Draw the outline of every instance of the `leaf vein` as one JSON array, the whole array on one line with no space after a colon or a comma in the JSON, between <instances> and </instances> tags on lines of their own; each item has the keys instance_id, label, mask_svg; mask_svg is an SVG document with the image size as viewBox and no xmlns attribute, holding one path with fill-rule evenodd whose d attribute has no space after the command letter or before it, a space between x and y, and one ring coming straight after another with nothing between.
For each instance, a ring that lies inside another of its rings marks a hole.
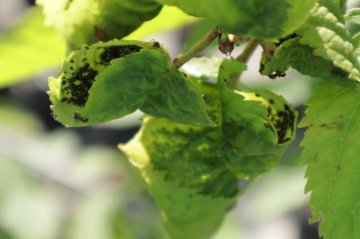
<instances>
[{"instance_id":1,"label":"leaf vein","mask_svg":"<svg viewBox=\"0 0 360 239\"><path fill-rule=\"evenodd\" d=\"M360 105L360 96L351 115L347 125L341 138L340 141L341 142L338 156L333 171L331 178L330 188L330 192L328 193L328 197L327 202L329 207L331 208L330 203L330 197L332 197L333 192L336 179L337 179L336 175L338 171L338 167L340 163L343 153L344 144L344 140L348 133L351 125L353 123L356 112L357 112ZM354 239L356 239L356 223L354 223ZM359 202L359 199L358 202L357 201L356 206ZM347 89L350 90L351 88Z\"/></svg>"}]
</instances>

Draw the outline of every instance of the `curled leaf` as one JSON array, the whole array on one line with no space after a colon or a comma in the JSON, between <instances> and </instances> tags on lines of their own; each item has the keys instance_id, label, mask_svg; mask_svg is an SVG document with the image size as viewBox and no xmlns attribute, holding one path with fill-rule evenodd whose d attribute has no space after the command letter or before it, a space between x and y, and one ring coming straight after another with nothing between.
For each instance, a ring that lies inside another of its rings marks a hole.
<instances>
[{"instance_id":1,"label":"curled leaf","mask_svg":"<svg viewBox=\"0 0 360 239\"><path fill-rule=\"evenodd\" d=\"M174 121L187 124L208 126L212 124L206 112L205 105L199 90L176 69L172 66L168 55L157 43L134 41L125 41L116 40L104 43L100 42L89 47L85 45L78 51L73 52L64 63L58 78L49 77L50 98L53 105L51 107L57 120L67 126L83 126L96 124L122 117L133 112L138 109L142 109L148 113L161 117L166 117Z\"/></svg>"},{"instance_id":2,"label":"curled leaf","mask_svg":"<svg viewBox=\"0 0 360 239\"><path fill-rule=\"evenodd\" d=\"M313 50L313 54L329 61L336 67L345 73L349 79L360 82L360 64L357 58L356 51L356 45L345 26L343 17L338 6L339 2L336 0L320 0L313 9L309 18L303 26L297 31L300 36L299 42L304 45L310 46Z\"/></svg>"},{"instance_id":3,"label":"curled leaf","mask_svg":"<svg viewBox=\"0 0 360 239\"><path fill-rule=\"evenodd\" d=\"M340 68L336 67L331 61L327 60L322 57L318 56L313 53L314 49L309 46L299 43L299 39L291 39L281 44L275 51L273 55L269 60L263 52L262 61L262 66L260 70L261 74L266 75L270 77L274 76L278 76L280 74L284 74L291 67L303 74L324 79L328 79L339 78L347 79L349 74L345 71Z\"/></svg>"}]
</instances>

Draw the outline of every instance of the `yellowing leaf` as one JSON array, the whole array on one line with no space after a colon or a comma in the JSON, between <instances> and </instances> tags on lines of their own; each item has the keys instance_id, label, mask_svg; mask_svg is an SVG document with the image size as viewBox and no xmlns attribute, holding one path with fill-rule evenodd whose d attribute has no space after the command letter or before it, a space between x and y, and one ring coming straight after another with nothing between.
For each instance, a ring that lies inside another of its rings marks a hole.
<instances>
[{"instance_id":1,"label":"yellowing leaf","mask_svg":"<svg viewBox=\"0 0 360 239\"><path fill-rule=\"evenodd\" d=\"M158 16L150 20L145 22L136 30L129 35L124 38L127 39L141 39L149 36L156 33L173 29L179 27L183 26L183 25L192 23L196 21L196 18L186 14L176 7L164 6Z\"/></svg>"},{"instance_id":2,"label":"yellowing leaf","mask_svg":"<svg viewBox=\"0 0 360 239\"><path fill-rule=\"evenodd\" d=\"M145 183L147 189L154 199L161 211L163 219L171 238L194 238L203 239L208 238L219 225L227 211L234 204L236 197L240 194L237 181L241 179L250 179L272 168L279 160L287 147L294 137L295 115L281 97L277 96L268 92L261 92L262 96L257 93L234 92L227 89L222 82L217 87L208 83L198 83L207 105L207 109L213 121L217 123L217 127L197 127L175 123L165 119L149 117L145 117L141 130L130 142L120 147ZM233 71L234 64L229 64L229 71ZM223 72L223 76L230 75ZM281 114L283 118L277 118Z\"/></svg>"}]
</instances>

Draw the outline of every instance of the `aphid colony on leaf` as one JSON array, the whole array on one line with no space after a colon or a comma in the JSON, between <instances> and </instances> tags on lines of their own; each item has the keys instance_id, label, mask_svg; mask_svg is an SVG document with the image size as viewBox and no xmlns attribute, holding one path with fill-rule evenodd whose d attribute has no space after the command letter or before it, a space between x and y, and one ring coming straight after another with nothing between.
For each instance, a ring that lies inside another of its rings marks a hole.
<instances>
[{"instance_id":1,"label":"aphid colony on leaf","mask_svg":"<svg viewBox=\"0 0 360 239\"><path fill-rule=\"evenodd\" d=\"M80 50L72 52L66 61L64 61L61 70L57 79L53 78L49 78L50 94L50 98L53 104L52 109L53 109L55 118L61 121L64 123L70 120L74 123L85 123L91 120L89 116L82 115L81 111L85 106L89 97L89 92L97 78L107 67L111 65L111 60L123 58L131 54L137 53L144 49L153 50L161 52L163 51L159 43L155 42L125 41L123 40L115 40L104 43L99 42L90 46L86 45L83 45ZM64 116L59 118L59 115ZM65 121L61 119L66 119Z\"/></svg>"},{"instance_id":2,"label":"aphid colony on leaf","mask_svg":"<svg viewBox=\"0 0 360 239\"><path fill-rule=\"evenodd\" d=\"M237 92L237 93L243 96L247 100L258 101L266 108L268 113L268 117L273 126L274 126L278 136L278 143L281 144L290 141L293 137L295 131L296 123L295 125L296 117L296 112L287 104L283 101L278 99L280 97L268 91L246 92ZM265 126L270 127L269 124Z\"/></svg>"},{"instance_id":3,"label":"aphid colony on leaf","mask_svg":"<svg viewBox=\"0 0 360 239\"><path fill-rule=\"evenodd\" d=\"M119 40L107 43L99 43L90 47L86 46L83 46L80 51L75 52L71 57L70 61L65 63L63 67L63 72L60 76L62 81L61 88L61 102L72 104L79 106L84 106L88 98L89 93L88 92L94 82L98 72L101 72L105 67L109 65L111 60L118 58L124 57L135 52L139 52L142 48L141 46L133 44L124 45L119 43Z\"/></svg>"}]
</instances>

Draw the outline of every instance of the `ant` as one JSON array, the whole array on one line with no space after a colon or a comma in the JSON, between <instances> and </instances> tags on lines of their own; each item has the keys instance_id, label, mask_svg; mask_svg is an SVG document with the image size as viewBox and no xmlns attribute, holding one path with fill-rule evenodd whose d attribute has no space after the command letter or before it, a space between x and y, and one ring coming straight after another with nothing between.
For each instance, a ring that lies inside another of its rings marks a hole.
<instances>
[{"instance_id":1,"label":"ant","mask_svg":"<svg viewBox=\"0 0 360 239\"><path fill-rule=\"evenodd\" d=\"M77 122L88 122L88 118L81 116L79 112L75 112L73 115L73 120L74 118L75 122L79 123Z\"/></svg>"}]
</instances>

